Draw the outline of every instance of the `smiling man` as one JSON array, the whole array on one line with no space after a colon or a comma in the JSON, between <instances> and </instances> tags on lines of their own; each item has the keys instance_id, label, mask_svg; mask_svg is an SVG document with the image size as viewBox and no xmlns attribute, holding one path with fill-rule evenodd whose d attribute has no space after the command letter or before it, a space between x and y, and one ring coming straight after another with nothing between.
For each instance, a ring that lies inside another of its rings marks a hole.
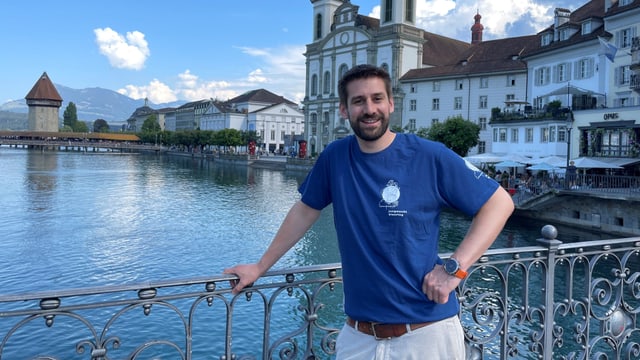
<instances>
[{"instance_id":1,"label":"smiling man","mask_svg":"<svg viewBox=\"0 0 640 360\"><path fill-rule=\"evenodd\" d=\"M511 197L496 181L486 176L442 144L426 140L411 134L396 134L389 129L389 119L394 107L390 77L384 69L370 65L358 65L345 73L339 83L340 115L349 120L354 135L333 142L324 150L300 187L301 199L293 205L268 249L256 264L238 265L224 271L238 276L232 292L237 293L260 277L304 235L326 206L333 204L334 219L342 262L346 319L337 341L337 359L424 359L427 353L429 359L465 359L464 334L458 317L459 305L455 289L466 276L468 268L491 246L515 207ZM474 217L467 233L451 257L444 261L438 257L439 224L440 214L444 208L452 208Z\"/></svg>"}]
</instances>

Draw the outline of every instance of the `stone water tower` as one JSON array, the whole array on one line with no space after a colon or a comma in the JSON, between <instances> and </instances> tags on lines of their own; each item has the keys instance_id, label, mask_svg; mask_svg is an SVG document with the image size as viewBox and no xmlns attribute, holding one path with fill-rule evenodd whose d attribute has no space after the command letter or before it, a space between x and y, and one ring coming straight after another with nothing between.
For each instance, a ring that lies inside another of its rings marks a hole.
<instances>
[{"instance_id":1,"label":"stone water tower","mask_svg":"<svg viewBox=\"0 0 640 360\"><path fill-rule=\"evenodd\" d=\"M59 110L63 100L48 76L45 71L25 97L28 108L28 131L59 132Z\"/></svg>"}]
</instances>

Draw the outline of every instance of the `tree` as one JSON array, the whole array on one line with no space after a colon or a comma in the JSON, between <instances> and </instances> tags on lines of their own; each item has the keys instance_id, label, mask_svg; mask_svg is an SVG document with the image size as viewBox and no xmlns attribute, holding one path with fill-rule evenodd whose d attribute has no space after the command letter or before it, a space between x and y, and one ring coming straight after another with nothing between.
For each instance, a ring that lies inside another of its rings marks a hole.
<instances>
[{"instance_id":1,"label":"tree","mask_svg":"<svg viewBox=\"0 0 640 360\"><path fill-rule=\"evenodd\" d=\"M82 121L77 121L73 129L74 132L85 132L83 133L89 132L89 127L86 122Z\"/></svg>"},{"instance_id":2,"label":"tree","mask_svg":"<svg viewBox=\"0 0 640 360\"><path fill-rule=\"evenodd\" d=\"M64 126L68 126L75 131L75 127L77 122L78 122L77 111L76 105L72 102L69 102L63 114L63 124Z\"/></svg>"},{"instance_id":3,"label":"tree","mask_svg":"<svg viewBox=\"0 0 640 360\"><path fill-rule=\"evenodd\" d=\"M161 128L159 124L158 125L157 116L154 114L148 116L145 120L142 125L141 130L144 133L148 132L153 133L161 131Z\"/></svg>"},{"instance_id":4,"label":"tree","mask_svg":"<svg viewBox=\"0 0 640 360\"><path fill-rule=\"evenodd\" d=\"M433 124L429 129L422 128L418 130L417 134L422 137L442 143L462 157L467 156L469 149L478 144L480 130L480 126L459 116L447 118L446 122Z\"/></svg>"},{"instance_id":5,"label":"tree","mask_svg":"<svg viewBox=\"0 0 640 360\"><path fill-rule=\"evenodd\" d=\"M93 126L93 132L100 133L104 133L109 132L110 129L108 124L106 120L102 119L98 119L94 121Z\"/></svg>"}]
</instances>

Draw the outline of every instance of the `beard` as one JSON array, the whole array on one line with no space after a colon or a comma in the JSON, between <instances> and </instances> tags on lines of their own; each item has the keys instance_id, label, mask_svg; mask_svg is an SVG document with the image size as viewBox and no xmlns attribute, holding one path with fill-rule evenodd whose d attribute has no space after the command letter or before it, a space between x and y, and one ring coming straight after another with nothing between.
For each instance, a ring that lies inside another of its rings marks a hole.
<instances>
[{"instance_id":1,"label":"beard","mask_svg":"<svg viewBox=\"0 0 640 360\"><path fill-rule=\"evenodd\" d=\"M364 115L359 117L354 120L350 120L350 124L353 131L356 136L361 139L365 141L375 141L379 139L384 135L387 130L389 126L389 117L381 114L377 114L375 115ZM370 119L379 120L378 126L374 128L368 127L365 121Z\"/></svg>"}]
</instances>

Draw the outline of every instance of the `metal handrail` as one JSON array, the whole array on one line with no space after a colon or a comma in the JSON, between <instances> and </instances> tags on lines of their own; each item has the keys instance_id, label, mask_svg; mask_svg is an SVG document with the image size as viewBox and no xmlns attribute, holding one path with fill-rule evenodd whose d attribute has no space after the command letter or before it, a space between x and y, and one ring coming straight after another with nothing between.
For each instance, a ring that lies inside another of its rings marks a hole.
<instances>
[{"instance_id":1,"label":"metal handrail","mask_svg":"<svg viewBox=\"0 0 640 360\"><path fill-rule=\"evenodd\" d=\"M336 339L343 324L341 264L334 263L270 271L249 288L237 295L231 295L229 283L235 276L219 275L193 278L150 281L140 283L0 295L0 359L62 359L73 358L96 359L146 359L155 357L183 359L215 358L226 359L326 359L334 357ZM640 237L569 243L559 241L554 227L548 225L543 228L539 246L491 249L470 269L469 275L458 288L469 359L590 359L594 358L623 359L638 358L640 349Z\"/></svg>"}]
</instances>

